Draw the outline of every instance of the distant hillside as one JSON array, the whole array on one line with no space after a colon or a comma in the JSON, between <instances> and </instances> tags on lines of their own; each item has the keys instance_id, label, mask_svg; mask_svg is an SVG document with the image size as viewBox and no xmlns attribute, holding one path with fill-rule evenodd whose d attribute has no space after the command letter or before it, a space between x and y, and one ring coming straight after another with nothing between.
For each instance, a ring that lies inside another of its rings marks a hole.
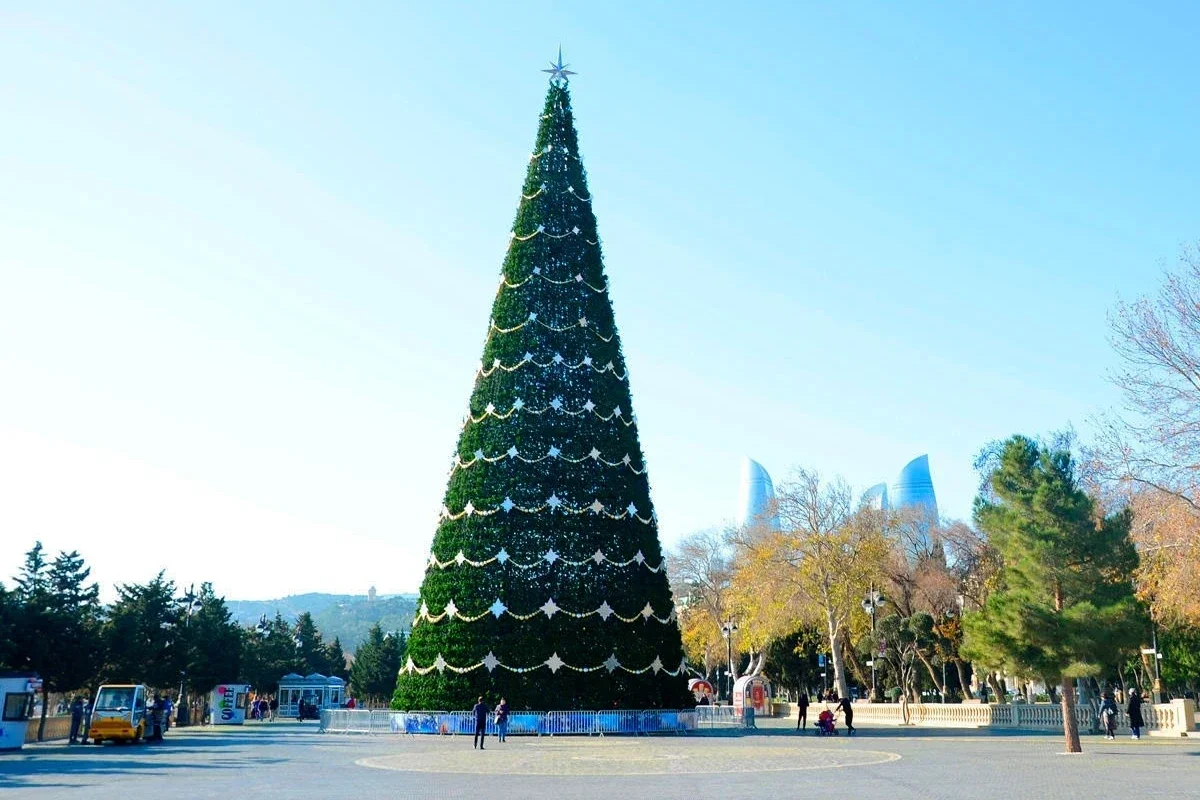
<instances>
[{"instance_id":1,"label":"distant hillside","mask_svg":"<svg viewBox=\"0 0 1200 800\"><path fill-rule=\"evenodd\" d=\"M377 621L386 632L409 629L416 611L417 594L407 594L378 597L371 602L366 595L341 595L317 593L310 593L272 600L260 601L226 600L227 604L237 623L248 626L256 624L263 615L273 618L277 612L293 624L297 617L306 611L312 614L317 627L325 641L331 642L335 637L339 638L346 652L350 653L365 639L370 629Z\"/></svg>"}]
</instances>

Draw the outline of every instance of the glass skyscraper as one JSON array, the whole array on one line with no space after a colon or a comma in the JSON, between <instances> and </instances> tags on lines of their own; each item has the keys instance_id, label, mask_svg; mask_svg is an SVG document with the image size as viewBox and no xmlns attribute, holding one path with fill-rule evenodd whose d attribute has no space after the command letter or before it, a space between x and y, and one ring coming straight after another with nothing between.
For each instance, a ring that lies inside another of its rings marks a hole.
<instances>
[{"instance_id":1,"label":"glass skyscraper","mask_svg":"<svg viewBox=\"0 0 1200 800\"><path fill-rule=\"evenodd\" d=\"M779 528L778 517L770 513L770 506L775 497L773 483L769 474L761 464L747 457L742 460L739 488L736 524L739 528L764 519L773 527Z\"/></svg>"}]
</instances>

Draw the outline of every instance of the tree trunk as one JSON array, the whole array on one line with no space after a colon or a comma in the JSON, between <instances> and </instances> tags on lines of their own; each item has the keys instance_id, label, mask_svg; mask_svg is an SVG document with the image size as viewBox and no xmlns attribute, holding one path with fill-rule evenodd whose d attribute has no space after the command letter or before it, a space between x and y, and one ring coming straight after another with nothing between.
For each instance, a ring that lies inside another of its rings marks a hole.
<instances>
[{"instance_id":1,"label":"tree trunk","mask_svg":"<svg viewBox=\"0 0 1200 800\"><path fill-rule=\"evenodd\" d=\"M1075 695L1070 677L1062 676L1061 681L1061 704L1063 716L1066 753L1078 753L1082 752L1077 720L1075 716Z\"/></svg>"},{"instance_id":2,"label":"tree trunk","mask_svg":"<svg viewBox=\"0 0 1200 800\"><path fill-rule=\"evenodd\" d=\"M43 681L42 688L42 705L37 737L38 742L44 741L44 733L48 709L48 683Z\"/></svg>"},{"instance_id":3,"label":"tree trunk","mask_svg":"<svg viewBox=\"0 0 1200 800\"><path fill-rule=\"evenodd\" d=\"M917 650L917 656L925 667L939 694L945 698L945 692L943 684L938 673L934 668L931 663L920 650Z\"/></svg>"},{"instance_id":4,"label":"tree trunk","mask_svg":"<svg viewBox=\"0 0 1200 800\"><path fill-rule=\"evenodd\" d=\"M848 637L844 634L839 637L839 644L842 648L842 652L850 669L854 674L858 682L866 686L870 685L869 671L865 670L854 652L852 647L849 646Z\"/></svg>"},{"instance_id":5,"label":"tree trunk","mask_svg":"<svg viewBox=\"0 0 1200 800\"><path fill-rule=\"evenodd\" d=\"M840 626L836 624L832 612L827 609L828 636L834 673L834 682L839 697L849 697L848 685L845 674L845 667L842 653L837 641Z\"/></svg>"},{"instance_id":6,"label":"tree trunk","mask_svg":"<svg viewBox=\"0 0 1200 800\"><path fill-rule=\"evenodd\" d=\"M970 688L970 683L967 677L966 672L965 665L962 659L954 657L953 661L957 672L963 700L974 698Z\"/></svg>"},{"instance_id":7,"label":"tree trunk","mask_svg":"<svg viewBox=\"0 0 1200 800\"><path fill-rule=\"evenodd\" d=\"M991 689L995 698L993 702L1001 704L1007 703L1007 697L993 672L988 672L985 679L986 683Z\"/></svg>"}]
</instances>

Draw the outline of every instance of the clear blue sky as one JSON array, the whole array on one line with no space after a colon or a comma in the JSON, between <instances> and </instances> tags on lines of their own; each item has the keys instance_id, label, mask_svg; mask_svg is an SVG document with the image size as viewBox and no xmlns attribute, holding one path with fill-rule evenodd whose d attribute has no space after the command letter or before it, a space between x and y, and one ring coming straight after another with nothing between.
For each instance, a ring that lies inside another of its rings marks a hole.
<instances>
[{"instance_id":1,"label":"clear blue sky","mask_svg":"<svg viewBox=\"0 0 1200 800\"><path fill-rule=\"evenodd\" d=\"M908 458L928 451L944 513L967 517L975 486L971 458L988 439L1086 425L1089 416L1113 403L1105 315L1117 298L1152 291L1162 264L1199 233L1200 117L1194 56L1200 17L1194 4L747 4L695 3L337 4L2 4L0 21L0 573L11 574L32 540L83 551L103 583L148 579L161 566L182 583L207 578L232 598L306 591L414 591L420 579L546 85L540 70L561 44L574 69L573 97L664 540L733 518L739 458L752 454L781 480L795 463L843 476L858 488L892 478Z\"/></svg>"}]
</instances>

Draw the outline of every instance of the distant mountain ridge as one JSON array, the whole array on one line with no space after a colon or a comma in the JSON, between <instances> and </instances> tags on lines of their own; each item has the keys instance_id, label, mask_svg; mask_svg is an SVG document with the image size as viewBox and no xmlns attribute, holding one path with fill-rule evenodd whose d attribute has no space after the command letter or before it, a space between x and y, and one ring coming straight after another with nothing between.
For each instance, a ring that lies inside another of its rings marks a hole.
<instances>
[{"instance_id":1,"label":"distant mountain ridge","mask_svg":"<svg viewBox=\"0 0 1200 800\"><path fill-rule=\"evenodd\" d=\"M374 624L379 623L385 632L408 631L415 616L418 594L383 595L371 599L366 595L346 595L319 593L308 593L270 600L226 600L227 606L237 622L245 626L254 626L264 615L271 619L278 613L291 624L303 613L310 613L325 642L332 642L335 637L339 639L345 651L350 654L363 641Z\"/></svg>"}]
</instances>

